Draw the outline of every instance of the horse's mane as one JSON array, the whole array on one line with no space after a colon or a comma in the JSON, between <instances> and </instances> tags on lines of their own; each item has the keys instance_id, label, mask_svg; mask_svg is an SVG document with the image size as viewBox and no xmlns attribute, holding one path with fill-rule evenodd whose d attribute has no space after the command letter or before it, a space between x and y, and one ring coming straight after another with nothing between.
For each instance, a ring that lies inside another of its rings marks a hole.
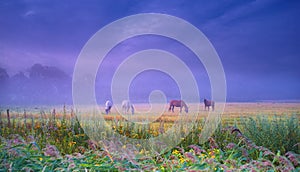
<instances>
[{"instance_id":1,"label":"horse's mane","mask_svg":"<svg viewBox=\"0 0 300 172\"><path fill-rule=\"evenodd\" d=\"M181 101L182 105L186 108L188 108L186 104L182 99Z\"/></svg>"}]
</instances>

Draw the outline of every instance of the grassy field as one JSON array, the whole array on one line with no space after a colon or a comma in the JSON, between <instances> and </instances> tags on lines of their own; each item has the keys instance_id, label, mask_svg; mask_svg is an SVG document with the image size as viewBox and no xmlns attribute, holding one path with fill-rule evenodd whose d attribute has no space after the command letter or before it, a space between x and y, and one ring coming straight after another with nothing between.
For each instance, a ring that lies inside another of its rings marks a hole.
<instances>
[{"instance_id":1,"label":"grassy field","mask_svg":"<svg viewBox=\"0 0 300 172\"><path fill-rule=\"evenodd\" d=\"M0 128L1 134L0 172L9 170L16 171L79 171L83 170L96 171L122 171L126 170L163 171L191 171L195 170L222 171L251 171L300 171L300 132L299 128L300 108L300 103L226 103L223 115L219 116L220 122L216 127L215 131L205 143L200 142L200 137L203 133L203 129L211 114L203 109L203 104L189 104L189 113L179 113L179 109L175 109L176 112L160 111L164 105L154 105L151 110L149 105L141 104L135 105L136 111L134 115L127 114L122 116L115 107L108 116L103 113L105 107L90 108L86 111L80 110L75 110L70 107L50 107L30 108L18 107L10 108L9 117L6 111L9 107L2 107L1 112ZM154 139L161 138L158 142Z\"/></svg>"}]
</instances>

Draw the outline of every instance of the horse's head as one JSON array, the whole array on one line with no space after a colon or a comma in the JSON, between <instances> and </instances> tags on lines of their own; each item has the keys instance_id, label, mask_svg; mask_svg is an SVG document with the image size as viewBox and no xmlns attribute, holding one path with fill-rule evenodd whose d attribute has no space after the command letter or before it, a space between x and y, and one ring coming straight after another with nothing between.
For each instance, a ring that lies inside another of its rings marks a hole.
<instances>
[{"instance_id":1,"label":"horse's head","mask_svg":"<svg viewBox=\"0 0 300 172\"><path fill-rule=\"evenodd\" d=\"M188 113L188 107L186 105L185 112Z\"/></svg>"}]
</instances>

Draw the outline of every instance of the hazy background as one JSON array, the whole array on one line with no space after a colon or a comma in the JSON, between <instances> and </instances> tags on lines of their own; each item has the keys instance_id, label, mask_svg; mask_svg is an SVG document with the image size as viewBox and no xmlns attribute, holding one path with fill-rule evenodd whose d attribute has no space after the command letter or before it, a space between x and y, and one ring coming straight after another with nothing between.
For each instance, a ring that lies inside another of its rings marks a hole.
<instances>
[{"instance_id":1,"label":"hazy background","mask_svg":"<svg viewBox=\"0 0 300 172\"><path fill-rule=\"evenodd\" d=\"M72 75L75 63L81 49L91 36L101 28L113 21L129 15L147 12L155 12L173 15L185 19L203 32L208 38L216 49L222 61L227 81L227 101L262 101L266 100L279 101L294 101L300 99L300 65L300 36L299 32L300 28L300 1L271 0L251 1L190 1L178 0L161 2L157 0L145 1L134 0L120 1L66 1L62 0L46 1L16 0L17 1L3 0L0 3L0 105L24 105L72 103ZM201 63L190 50L183 45L173 40L163 37L147 35L129 39L118 45L109 53L100 67L96 81L96 91L98 102L102 103L110 97L110 81L118 65L128 56L138 51L151 48L156 48L168 51L178 56L189 66L198 82L201 97L210 97L210 86L207 74ZM168 98L178 98L180 92L174 81L168 76L158 71L146 71L138 76L131 84L130 97L136 102L148 101L148 94L154 89L159 89L165 92Z\"/></svg>"}]
</instances>

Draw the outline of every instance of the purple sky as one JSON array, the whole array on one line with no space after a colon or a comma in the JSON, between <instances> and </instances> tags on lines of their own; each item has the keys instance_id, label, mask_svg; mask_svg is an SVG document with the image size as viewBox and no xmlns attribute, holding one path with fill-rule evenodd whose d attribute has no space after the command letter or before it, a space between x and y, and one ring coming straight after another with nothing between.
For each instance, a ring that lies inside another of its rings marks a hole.
<instances>
[{"instance_id":1,"label":"purple sky","mask_svg":"<svg viewBox=\"0 0 300 172\"><path fill-rule=\"evenodd\" d=\"M168 14L176 16L188 21L202 31L212 43L221 58L227 79L228 91L228 99L233 101L260 100L277 100L300 99L300 65L300 24L299 20L300 14L300 1L271 0L253 1L186 1L182 0L166 1L153 0L145 1L134 0L114 1L63 1L59 0L49 1L15 0L17 1L4 0L0 2L0 67L6 69L11 77L19 71L24 71L30 68L33 64L38 63L49 66L56 66L72 76L75 63L81 49L91 36L102 27L109 23L126 16L140 13L153 12ZM192 53L183 46L171 40L148 36L125 41L107 56L106 67L114 67L126 55L148 48L160 48L178 55L194 70L194 75L199 78L198 83L202 83L201 79L207 80L205 72L197 67L202 64L195 61ZM106 77L110 78L110 73L105 73ZM101 88L103 85L98 83Z\"/></svg>"}]
</instances>

